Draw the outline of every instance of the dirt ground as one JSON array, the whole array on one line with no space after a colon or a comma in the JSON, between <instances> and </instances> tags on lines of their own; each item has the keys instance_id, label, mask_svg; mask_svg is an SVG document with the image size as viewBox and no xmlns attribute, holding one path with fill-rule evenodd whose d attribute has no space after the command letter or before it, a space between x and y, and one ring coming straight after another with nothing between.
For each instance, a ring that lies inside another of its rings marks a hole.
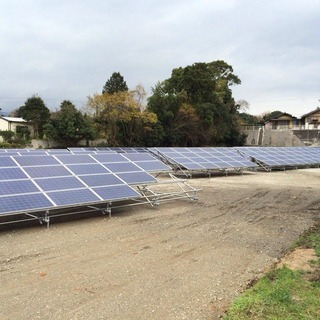
<instances>
[{"instance_id":1,"label":"dirt ground","mask_svg":"<svg viewBox=\"0 0 320 320\"><path fill-rule=\"evenodd\" d=\"M210 178L196 178L189 180L190 185L202 188L198 194L199 200L195 202L187 199L162 204L154 209L148 206L132 207L114 213L111 219L104 216L52 224L48 230L41 226L0 231L0 319L55 319L80 320L113 319L160 319L218 319L230 302L256 278L260 276L281 258L287 251L291 243L320 216L320 169L305 169L273 172L248 173L243 175L217 176Z\"/></svg>"}]
</instances>

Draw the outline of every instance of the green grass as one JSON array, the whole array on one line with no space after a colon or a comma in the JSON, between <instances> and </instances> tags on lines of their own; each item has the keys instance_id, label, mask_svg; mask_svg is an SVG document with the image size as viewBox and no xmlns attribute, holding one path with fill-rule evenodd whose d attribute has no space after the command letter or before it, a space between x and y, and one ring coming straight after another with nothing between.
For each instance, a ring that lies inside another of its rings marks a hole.
<instances>
[{"instance_id":1,"label":"green grass","mask_svg":"<svg viewBox=\"0 0 320 320\"><path fill-rule=\"evenodd\" d=\"M244 320L248 319L263 320L289 320L320 319L320 286L319 267L311 274L305 274L301 271L293 271L284 266L279 269L274 269L268 273L262 278L251 288L247 290L239 297L234 302L229 309L227 315L222 319L227 320ZM301 236L294 245L294 247L314 248L318 257L320 256L320 222ZM313 264L319 265L320 258L313 262Z\"/></svg>"}]
</instances>

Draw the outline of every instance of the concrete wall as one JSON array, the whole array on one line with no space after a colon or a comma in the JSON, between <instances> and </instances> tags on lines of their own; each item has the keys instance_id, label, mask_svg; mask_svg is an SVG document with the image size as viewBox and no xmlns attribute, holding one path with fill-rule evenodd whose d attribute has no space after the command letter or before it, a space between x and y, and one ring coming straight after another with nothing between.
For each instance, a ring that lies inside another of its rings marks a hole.
<instances>
[{"instance_id":1,"label":"concrete wall","mask_svg":"<svg viewBox=\"0 0 320 320\"><path fill-rule=\"evenodd\" d=\"M320 130L294 130L293 132L299 139L307 144L312 144L320 140Z\"/></svg>"},{"instance_id":2,"label":"concrete wall","mask_svg":"<svg viewBox=\"0 0 320 320\"><path fill-rule=\"evenodd\" d=\"M246 145L254 145L252 146L258 145L259 137L259 130L246 130L241 132L245 133L247 136L246 141Z\"/></svg>"},{"instance_id":3,"label":"concrete wall","mask_svg":"<svg viewBox=\"0 0 320 320\"><path fill-rule=\"evenodd\" d=\"M285 130L281 131L271 130L264 130L262 142L263 147L264 146L269 146L286 147L301 146L305 146L305 145L298 137L294 135L292 130Z\"/></svg>"},{"instance_id":4,"label":"concrete wall","mask_svg":"<svg viewBox=\"0 0 320 320\"><path fill-rule=\"evenodd\" d=\"M59 147L59 144L57 142L50 140L42 139L44 140L36 139L32 139L31 142L31 148L36 148L36 149L40 148L43 149L54 148ZM107 141L104 139L96 139L98 140L90 141L88 146L92 147L102 145L102 144L106 145ZM84 141L80 141L79 146L87 147L87 141L83 140Z\"/></svg>"},{"instance_id":5,"label":"concrete wall","mask_svg":"<svg viewBox=\"0 0 320 320\"><path fill-rule=\"evenodd\" d=\"M247 135L246 141L246 145L249 146L257 145L264 146L276 146L281 147L302 146L306 145L294 134L292 130L266 130L260 129L262 130L249 130L241 131Z\"/></svg>"}]
</instances>

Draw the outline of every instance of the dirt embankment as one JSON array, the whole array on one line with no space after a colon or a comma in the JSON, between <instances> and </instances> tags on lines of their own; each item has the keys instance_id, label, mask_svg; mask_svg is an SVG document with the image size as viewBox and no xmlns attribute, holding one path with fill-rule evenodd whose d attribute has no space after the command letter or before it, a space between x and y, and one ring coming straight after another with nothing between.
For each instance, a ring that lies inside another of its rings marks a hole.
<instances>
[{"instance_id":1,"label":"dirt embankment","mask_svg":"<svg viewBox=\"0 0 320 320\"><path fill-rule=\"evenodd\" d=\"M216 319L224 309L254 278L258 277L284 254L292 242L320 216L320 168L279 172L250 174L189 180L190 185L202 187L197 203L185 200L163 204L154 209L146 206L130 208L114 214L112 218L103 217L53 224L48 231L42 227L4 231L0 232L0 319L69 319L122 319Z\"/></svg>"}]
</instances>

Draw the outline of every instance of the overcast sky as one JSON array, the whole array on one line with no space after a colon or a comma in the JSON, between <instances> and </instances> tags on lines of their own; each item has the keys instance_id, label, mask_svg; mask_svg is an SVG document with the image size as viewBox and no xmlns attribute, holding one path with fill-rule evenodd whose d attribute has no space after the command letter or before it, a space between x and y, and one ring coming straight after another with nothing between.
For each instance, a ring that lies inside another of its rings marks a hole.
<instances>
[{"instance_id":1,"label":"overcast sky","mask_svg":"<svg viewBox=\"0 0 320 320\"><path fill-rule=\"evenodd\" d=\"M35 94L39 95L51 110L57 109L62 101L68 99L80 108L84 106L89 95L101 92L103 86L113 72L120 72L131 90L140 83L151 95L151 88L158 82L169 78L173 68L182 67L198 62L207 62L223 60L232 66L236 75L241 79L242 83L232 88L236 100L243 99L249 102L249 113L257 115L269 111L278 110L298 115L314 110L319 105L320 93L320 0L177 0L134 0L0 0L0 107L7 112L22 105L25 100Z\"/></svg>"}]
</instances>

